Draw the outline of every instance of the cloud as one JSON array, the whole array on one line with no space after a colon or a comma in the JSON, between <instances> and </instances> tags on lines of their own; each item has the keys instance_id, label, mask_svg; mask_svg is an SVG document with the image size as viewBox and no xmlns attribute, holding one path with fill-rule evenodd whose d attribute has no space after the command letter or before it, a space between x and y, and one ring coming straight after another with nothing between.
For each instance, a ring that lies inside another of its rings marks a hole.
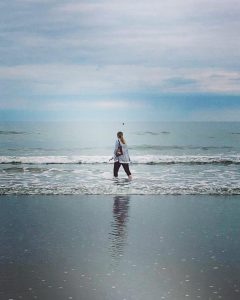
<instances>
[{"instance_id":1,"label":"cloud","mask_svg":"<svg viewBox=\"0 0 240 300\"><path fill-rule=\"evenodd\" d=\"M127 110L129 103L136 106L138 101L144 112L146 102L150 94L155 94L158 100L162 94L199 94L240 95L239 79L240 75L240 42L239 35L240 21L239 14L240 2L236 0L171 0L167 1L159 0L124 0L120 1L112 0L86 1L70 0L16 0L0 3L1 28L0 33L1 42L0 51L0 81L1 107L25 107L51 109L55 107L66 109L69 102L77 109L84 109L85 102L101 110L118 108ZM134 98L133 95L141 95L142 100Z\"/></svg>"},{"instance_id":2,"label":"cloud","mask_svg":"<svg viewBox=\"0 0 240 300\"><path fill-rule=\"evenodd\" d=\"M206 109L208 108L197 110L199 111L192 112L189 116L189 120L192 121L215 121L219 122L224 121L222 122L227 121L231 122L235 121L236 122L240 122L240 107L236 108L232 109L234 108L220 107L222 108L218 108Z\"/></svg>"},{"instance_id":3,"label":"cloud","mask_svg":"<svg viewBox=\"0 0 240 300\"><path fill-rule=\"evenodd\" d=\"M163 93L213 93L240 94L240 86L239 84L240 72L211 69L179 69L175 70L168 68L151 67L138 65L113 65L102 67L86 65L45 64L47 65L27 65L8 67L0 67L0 79L19 82L23 82L25 86L27 85L32 94L53 95L66 95L89 94L114 93L143 91L148 90Z\"/></svg>"},{"instance_id":4,"label":"cloud","mask_svg":"<svg viewBox=\"0 0 240 300\"><path fill-rule=\"evenodd\" d=\"M11 110L18 109L23 110L27 109L31 106L31 102L26 99L16 98L14 99L8 99L8 101L0 101L0 109L3 110Z\"/></svg>"},{"instance_id":5,"label":"cloud","mask_svg":"<svg viewBox=\"0 0 240 300\"><path fill-rule=\"evenodd\" d=\"M27 111L31 110L40 111L65 111L66 113L70 111L86 111L107 110L112 111L116 110L120 111L128 109L135 109L140 110L152 107L147 103L143 101L138 101L130 99L118 99L118 98L95 100L93 99L77 97L73 99L66 97L58 99L53 99L50 101L41 101L30 98L20 99L22 98L12 99L6 102L2 101L0 103L0 110L23 110Z\"/></svg>"},{"instance_id":6,"label":"cloud","mask_svg":"<svg viewBox=\"0 0 240 300\"><path fill-rule=\"evenodd\" d=\"M83 110L88 112L88 113L92 111L114 111L118 110L118 112L128 109L141 109L149 107L146 103L137 101L129 101L117 99L105 100L95 101L97 100L90 100L92 101L79 99L78 100L71 101L73 100L55 101L46 103L42 105L39 109L43 110L54 111L81 111Z\"/></svg>"},{"instance_id":7,"label":"cloud","mask_svg":"<svg viewBox=\"0 0 240 300\"><path fill-rule=\"evenodd\" d=\"M56 11L66 14L70 14L89 13L89 14L106 12L109 16L114 15L121 16L122 14L133 17L134 19L139 16L158 17L160 16L164 18L164 22L167 19L178 19L182 20L188 18L195 18L199 20L205 16L208 17L213 15L227 19L237 15L237 11L232 9L233 5L235 8L239 7L239 0L229 0L227 3L223 0L213 0L210 2L206 0L197 1L195 0L172 0L166 1L152 0L148 1L142 0L132 0L134 1L122 0L121 2L114 0L108 1L102 1L94 2L84 1L80 2L76 1L71 1L67 3L61 3L57 6L54 7Z\"/></svg>"},{"instance_id":8,"label":"cloud","mask_svg":"<svg viewBox=\"0 0 240 300\"><path fill-rule=\"evenodd\" d=\"M4 62L8 64L16 63L56 63L60 61L67 63L80 63L109 65L116 64L141 64L155 66L177 68L206 67L210 65L219 68L239 68L240 54L237 50L240 46L239 34L240 20L238 13L239 2L235 0L225 1L172 0L168 1L145 1L124 1L100 1L96 2L82 1L51 1L42 3L31 1L15 2L15 6L11 4L4 5L1 14L4 33L3 46L0 52Z\"/></svg>"}]
</instances>

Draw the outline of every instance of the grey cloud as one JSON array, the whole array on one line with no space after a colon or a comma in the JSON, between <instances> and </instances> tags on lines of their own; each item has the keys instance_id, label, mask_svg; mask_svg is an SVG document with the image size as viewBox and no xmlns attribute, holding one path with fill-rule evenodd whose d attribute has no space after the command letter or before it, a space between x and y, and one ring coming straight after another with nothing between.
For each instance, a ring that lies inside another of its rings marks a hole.
<instances>
[{"instance_id":1,"label":"grey cloud","mask_svg":"<svg viewBox=\"0 0 240 300\"><path fill-rule=\"evenodd\" d=\"M193 87L197 88L199 83L197 80L192 79L188 78L176 77L171 77L173 78L169 78L163 81L163 86L168 87L166 88L176 87L174 88L190 86L191 88Z\"/></svg>"},{"instance_id":2,"label":"grey cloud","mask_svg":"<svg viewBox=\"0 0 240 300\"><path fill-rule=\"evenodd\" d=\"M227 2L222 0L174 0L164 1L156 0L146 1L140 0L136 1L67 1L59 0L45 1L20 0L0 3L0 16L2 21L0 31L1 40L0 53L0 62L2 66L30 65L31 70L30 74L37 74L40 78L28 78L30 85L34 91L38 90L52 93L60 86L59 91L71 93L92 88L96 89L101 87L105 91L139 89L146 88L171 90L200 91L204 89L214 91L219 89L217 85L221 84L223 91L238 90L231 79L231 75L224 71L240 68L240 49L239 30L240 26L239 9L239 1L231 0ZM213 68L221 78L213 78L213 82L208 83L209 77L206 72L207 68ZM66 76L59 79L58 72L65 72ZM38 65L43 65L44 77ZM78 79L82 82L84 88L79 86ZM57 71L53 72L54 65L58 66ZM75 64L75 72L71 66ZM162 70L156 72L157 67ZM202 69L203 75L198 71Z\"/></svg>"},{"instance_id":3,"label":"grey cloud","mask_svg":"<svg viewBox=\"0 0 240 300\"><path fill-rule=\"evenodd\" d=\"M114 65L97 68L96 66L87 65L51 64L44 65L30 65L11 67L4 67L0 68L0 79L7 81L14 81L24 87L28 86L30 93L37 95L68 95L89 94L89 90L96 95L111 93L110 94L123 92L127 93L136 92L143 92L144 90L169 93L170 92L180 92L191 93L195 92L236 93L240 93L239 83L230 79L239 78L239 72L227 72L223 70L200 69L188 70L184 68L176 70L169 68L164 68L135 65Z\"/></svg>"}]
</instances>

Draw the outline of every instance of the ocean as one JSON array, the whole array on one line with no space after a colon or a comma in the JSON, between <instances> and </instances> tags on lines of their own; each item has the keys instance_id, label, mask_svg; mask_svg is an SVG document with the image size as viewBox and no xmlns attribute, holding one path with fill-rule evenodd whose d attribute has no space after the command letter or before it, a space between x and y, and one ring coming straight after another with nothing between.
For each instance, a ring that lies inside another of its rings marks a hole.
<instances>
[{"instance_id":1,"label":"ocean","mask_svg":"<svg viewBox=\"0 0 240 300\"><path fill-rule=\"evenodd\" d=\"M240 195L240 122L129 122L123 123L117 122L0 122L0 195L44 195L53 194L60 195L83 194L95 195L99 194L120 195L158 195L162 194L183 195L188 194L197 195L201 194L210 195ZM116 139L116 134L119 130L123 131L128 145L131 162L130 167L133 177L133 181L128 181L127 176L121 167L118 180L113 179L113 163L111 159Z\"/></svg>"},{"instance_id":2,"label":"ocean","mask_svg":"<svg viewBox=\"0 0 240 300\"><path fill-rule=\"evenodd\" d=\"M0 277L1 281L0 299L47 299L121 300L125 299L140 300L230 299L238 300L240 292L239 234L240 192L240 123L197 123L125 122L83 122L67 123L53 122L15 123L0 123L0 244ZM111 159L116 139L116 133L123 130L129 149L133 178L130 182L121 168L118 179L113 179L113 163Z\"/></svg>"}]
</instances>

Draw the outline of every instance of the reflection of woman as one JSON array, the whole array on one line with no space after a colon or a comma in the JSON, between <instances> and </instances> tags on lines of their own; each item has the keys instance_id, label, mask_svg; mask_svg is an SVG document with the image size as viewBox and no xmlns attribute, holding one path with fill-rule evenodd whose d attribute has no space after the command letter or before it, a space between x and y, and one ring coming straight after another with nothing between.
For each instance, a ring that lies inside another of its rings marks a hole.
<instances>
[{"instance_id":1,"label":"reflection of woman","mask_svg":"<svg viewBox=\"0 0 240 300\"><path fill-rule=\"evenodd\" d=\"M113 258L118 258L120 257L118 256L123 254L124 247L126 243L127 233L127 229L128 215L130 198L127 196L115 196L114 198L113 211L113 216L114 220L111 225L112 229L112 231L110 234L110 238L112 242L111 246L112 254Z\"/></svg>"},{"instance_id":2,"label":"reflection of woman","mask_svg":"<svg viewBox=\"0 0 240 300\"><path fill-rule=\"evenodd\" d=\"M126 142L123 136L123 132L118 132L117 135L118 140L117 140L115 144L114 155L114 167L113 174L114 172L114 177L118 178L118 172L121 165L123 166L124 170L128 176L129 180L132 180L132 176L130 171L129 168L130 159Z\"/></svg>"}]
</instances>

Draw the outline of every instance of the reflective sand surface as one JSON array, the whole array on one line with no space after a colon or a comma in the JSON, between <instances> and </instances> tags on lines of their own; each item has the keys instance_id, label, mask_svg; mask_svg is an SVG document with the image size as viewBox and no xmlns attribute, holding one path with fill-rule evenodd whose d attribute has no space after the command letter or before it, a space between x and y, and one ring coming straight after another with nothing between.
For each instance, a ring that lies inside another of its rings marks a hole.
<instances>
[{"instance_id":1,"label":"reflective sand surface","mask_svg":"<svg viewBox=\"0 0 240 300\"><path fill-rule=\"evenodd\" d=\"M239 259L240 205L239 197L207 196L102 196L1 196L0 201L1 208L0 213L0 299L45 299L123 300L134 299L169 299L173 300L190 299L240 299L240 263Z\"/></svg>"}]
</instances>

